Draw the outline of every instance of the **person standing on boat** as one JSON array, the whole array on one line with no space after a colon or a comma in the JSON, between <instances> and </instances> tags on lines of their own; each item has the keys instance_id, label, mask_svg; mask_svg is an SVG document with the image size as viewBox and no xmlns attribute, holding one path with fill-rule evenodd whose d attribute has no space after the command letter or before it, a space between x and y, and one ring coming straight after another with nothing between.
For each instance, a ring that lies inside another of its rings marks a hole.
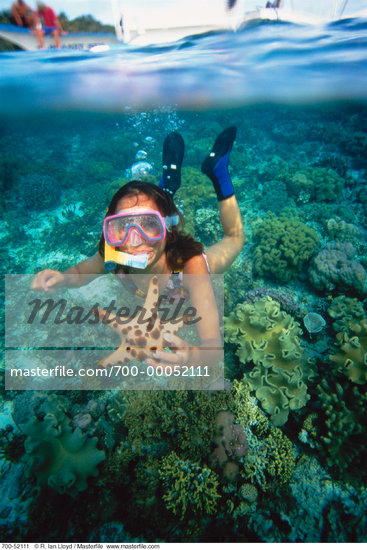
<instances>
[{"instance_id":1,"label":"person standing on boat","mask_svg":"<svg viewBox=\"0 0 367 550\"><path fill-rule=\"evenodd\" d=\"M22 0L16 0L11 7L11 14L12 20L17 26L22 27L29 28L32 33L36 35L40 48L43 48L43 35L40 24L38 13L33 10Z\"/></svg>"},{"instance_id":2,"label":"person standing on boat","mask_svg":"<svg viewBox=\"0 0 367 550\"><path fill-rule=\"evenodd\" d=\"M56 48L60 50L60 34L66 34L62 27L60 22L56 14L52 8L46 5L42 2L38 2L37 5L38 10L38 14L42 19L44 23L43 30L43 34L52 34L54 38Z\"/></svg>"},{"instance_id":3,"label":"person standing on boat","mask_svg":"<svg viewBox=\"0 0 367 550\"><path fill-rule=\"evenodd\" d=\"M276 8L274 9L280 8L281 2L281 0L276 0L273 2L268 1L266 4L266 8Z\"/></svg>"}]
</instances>

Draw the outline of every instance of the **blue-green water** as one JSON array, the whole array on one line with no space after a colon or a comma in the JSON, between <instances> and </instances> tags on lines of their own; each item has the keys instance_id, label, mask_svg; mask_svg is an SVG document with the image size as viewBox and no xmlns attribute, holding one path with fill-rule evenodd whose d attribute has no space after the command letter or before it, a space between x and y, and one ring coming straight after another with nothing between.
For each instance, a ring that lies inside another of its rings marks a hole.
<instances>
[{"instance_id":1,"label":"blue-green water","mask_svg":"<svg viewBox=\"0 0 367 550\"><path fill-rule=\"evenodd\" d=\"M361 542L367 539L366 439L367 323L365 308L367 269L367 134L365 21L348 21L318 31L287 25L253 25L237 35L215 35L161 48L131 49L125 47L102 54L31 53L3 54L0 84L1 110L1 175L3 214L0 229L3 273L34 273L47 267L62 270L95 253L106 207L115 191L136 172L136 163L148 162L150 179L159 180L162 142L168 131L179 130L186 143L182 186L176 196L189 230L208 247L221 236L216 200L210 182L199 170L217 134L225 127L236 124L239 132L230 159L230 170L245 226L246 242L242 252L225 276L225 376L229 384L226 392L63 392L38 394L2 391L0 535L3 541L64 541ZM308 312L320 314L327 324L318 332L303 321ZM242 436L247 440L246 452L236 452Z\"/></svg>"}]
</instances>

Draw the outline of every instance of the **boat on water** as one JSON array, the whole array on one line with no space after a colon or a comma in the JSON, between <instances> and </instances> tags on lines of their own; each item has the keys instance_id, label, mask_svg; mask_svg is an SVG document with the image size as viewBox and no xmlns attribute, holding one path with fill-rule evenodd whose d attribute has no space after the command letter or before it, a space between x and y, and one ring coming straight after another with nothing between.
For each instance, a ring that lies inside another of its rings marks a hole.
<instances>
[{"instance_id":1,"label":"boat on water","mask_svg":"<svg viewBox=\"0 0 367 550\"><path fill-rule=\"evenodd\" d=\"M112 0L112 6L115 22L115 34L102 32L89 32L69 33L60 35L62 49L99 51L112 45L124 43L139 46L176 42L187 37L230 30L235 32L249 23L260 20L267 21L281 21L304 25L321 25L347 17L367 17L367 9L357 13L346 15L347 0L331 0L325 8L324 4L315 10L316 1L299 3L295 0L282 0L279 7L259 7L255 10L245 11L246 0L237 0L234 9L227 10L225 1L222 9L205 15L205 20L201 21L197 13L191 14L195 19L194 24L191 18L186 18L177 25L177 17L165 17L164 24L160 21L153 25L150 18L146 25L142 18L137 15L137 11L119 10L118 0ZM0 37L25 50L38 50L37 39L30 30L10 24L0 24ZM45 35L45 48L54 49L54 41L52 35ZM314 9L308 9L311 3Z\"/></svg>"},{"instance_id":2,"label":"boat on water","mask_svg":"<svg viewBox=\"0 0 367 550\"><path fill-rule=\"evenodd\" d=\"M60 34L61 49L84 50L89 50L99 46L115 44L119 44L120 40L113 33L97 32L92 33L88 32L81 32L77 33ZM0 23L0 38L4 39L16 46L27 51L38 50L38 45L36 37L28 28L20 27L10 24L6 24ZM48 49L55 49L53 36L49 34L44 36L45 46Z\"/></svg>"}]
</instances>

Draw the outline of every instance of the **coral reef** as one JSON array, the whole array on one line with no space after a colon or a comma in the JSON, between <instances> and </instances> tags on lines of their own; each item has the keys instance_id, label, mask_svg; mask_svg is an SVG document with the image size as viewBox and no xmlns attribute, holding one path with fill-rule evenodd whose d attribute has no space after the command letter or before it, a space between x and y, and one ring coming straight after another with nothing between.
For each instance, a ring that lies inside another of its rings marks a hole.
<instances>
[{"instance_id":1,"label":"coral reef","mask_svg":"<svg viewBox=\"0 0 367 550\"><path fill-rule=\"evenodd\" d=\"M186 219L186 229L209 245L221 236L217 204L212 184L198 169L221 129L238 123L238 138L230 158L230 171L246 227L247 244L225 276L225 311L232 326L226 325L225 372L234 385L230 391L125 391L70 391L53 395L2 390L23 433L7 428L5 417L0 428L1 481L0 538L12 542L37 540L75 542L167 541L171 542L361 542L367 540L366 441L366 388L367 318L363 292L367 268L366 107L348 102L348 106L253 105L238 109L175 112L170 106L138 112L131 106L122 113L50 113L43 117L4 117L0 182L6 204L0 234L4 247L3 270L10 273L31 272L46 268L64 269L96 252L104 213L111 196L125 183L126 169L139 160L158 168L161 163L161 145L166 132L183 131L186 147L182 184L174 199ZM327 324L322 332L310 336L301 323L308 312L321 314ZM321 252L318 234L329 253L327 271L318 271L312 257ZM320 288L309 283L308 264L313 265ZM313 357L318 368L308 363L307 353Z\"/></svg>"},{"instance_id":2,"label":"coral reef","mask_svg":"<svg viewBox=\"0 0 367 550\"><path fill-rule=\"evenodd\" d=\"M218 229L218 225L214 221L218 215L217 211L207 208L199 208L196 213L195 218L195 234L200 241L207 247L212 245L218 241L220 237Z\"/></svg>"},{"instance_id":3,"label":"coral reef","mask_svg":"<svg viewBox=\"0 0 367 550\"><path fill-rule=\"evenodd\" d=\"M282 309L293 316L297 318L303 318L304 313L300 305L297 303L295 298L289 290L286 291L281 288L263 287L257 287L247 292L245 301L250 303L254 303L261 298L268 296L279 303Z\"/></svg>"},{"instance_id":4,"label":"coral reef","mask_svg":"<svg viewBox=\"0 0 367 550\"><path fill-rule=\"evenodd\" d=\"M263 492L270 492L276 490L279 486L288 484L295 466L295 450L293 445L280 429L273 426L262 411L257 407L256 402L250 393L250 388L245 380L234 382L235 416L238 422L244 427L249 447L248 451L242 459L242 476L253 484L257 484Z\"/></svg>"},{"instance_id":5,"label":"coral reef","mask_svg":"<svg viewBox=\"0 0 367 550\"><path fill-rule=\"evenodd\" d=\"M297 277L305 264L319 247L319 239L315 231L303 223L296 216L287 216L283 214L280 218L273 215L268 215L267 218L255 225L253 232L253 239L255 244L254 253L254 266L255 270L259 275L273 278L277 281L285 283Z\"/></svg>"},{"instance_id":6,"label":"coral reef","mask_svg":"<svg viewBox=\"0 0 367 550\"><path fill-rule=\"evenodd\" d=\"M74 494L87 488L87 477L98 475L97 465L105 459L105 452L97 449L97 438L87 438L78 427L73 431L70 425L70 420L65 414L63 401L51 396L42 399L40 396L34 395L30 402L25 403L24 395L15 397L13 418L19 428L27 437L25 441L25 456L26 468L29 476L35 476L39 485L47 484L58 492Z\"/></svg>"},{"instance_id":7,"label":"coral reef","mask_svg":"<svg viewBox=\"0 0 367 550\"><path fill-rule=\"evenodd\" d=\"M340 195L344 185L344 180L339 176L337 172L330 168L299 166L297 171L285 177L288 193L300 202L316 201L319 202L334 202Z\"/></svg>"},{"instance_id":8,"label":"coral reef","mask_svg":"<svg viewBox=\"0 0 367 550\"><path fill-rule=\"evenodd\" d=\"M256 200L256 205L265 211L270 211L278 215L280 214L284 207L286 207L289 202L289 199L285 183L281 181L272 180L264 183L261 189L257 192L255 196L259 200Z\"/></svg>"},{"instance_id":9,"label":"coral reef","mask_svg":"<svg viewBox=\"0 0 367 550\"><path fill-rule=\"evenodd\" d=\"M359 322L350 323L349 328L349 334L345 333L338 333L336 337L337 339L336 343L339 348L335 353L330 355L330 359L336 364L337 371L342 373L346 376L353 382L361 385L367 383L367 319L363 319Z\"/></svg>"},{"instance_id":10,"label":"coral reef","mask_svg":"<svg viewBox=\"0 0 367 550\"><path fill-rule=\"evenodd\" d=\"M357 244L359 239L363 233L355 224L348 223L342 219L338 215L334 218L330 218L326 223L327 232L331 240L341 242L349 242Z\"/></svg>"},{"instance_id":11,"label":"coral reef","mask_svg":"<svg viewBox=\"0 0 367 550\"><path fill-rule=\"evenodd\" d=\"M9 205L19 209L42 211L58 204L61 190L54 177L46 174L35 174L31 173L24 176L20 176L16 186L17 194L17 199L13 206L11 199L6 198Z\"/></svg>"},{"instance_id":12,"label":"coral reef","mask_svg":"<svg viewBox=\"0 0 367 550\"><path fill-rule=\"evenodd\" d=\"M218 479L215 473L206 467L201 467L199 464L181 460L173 451L162 460L162 467L160 471L164 490L163 499L165 502L167 509L172 510L174 514L180 516L181 522L185 515L189 514L195 516L211 515L215 513L217 509L217 502L220 497L217 491L218 483Z\"/></svg>"},{"instance_id":13,"label":"coral reef","mask_svg":"<svg viewBox=\"0 0 367 550\"><path fill-rule=\"evenodd\" d=\"M253 304L246 303L238 304L235 309L225 320L225 338L227 342L235 343L238 347L237 354L242 364L252 360L255 364L262 364L267 367L275 366L291 371L301 363L303 351L299 338L302 333L299 325L292 317L281 309L279 303L268 296L258 300Z\"/></svg>"},{"instance_id":14,"label":"coral reef","mask_svg":"<svg viewBox=\"0 0 367 550\"><path fill-rule=\"evenodd\" d=\"M196 229L195 225L196 221L195 219L197 210L204 207L210 209L212 208L216 210L216 197L213 186L209 179L201 173L199 169L189 166L185 166L182 170L182 184L175 196L175 201L181 203L185 221L185 230L189 233L194 234Z\"/></svg>"},{"instance_id":15,"label":"coral reef","mask_svg":"<svg viewBox=\"0 0 367 550\"><path fill-rule=\"evenodd\" d=\"M245 376L250 387L255 393L265 411L269 413L274 424L278 426L283 425L288 419L289 410L301 409L308 401L306 382L312 378L312 371L309 363L303 356L303 350L299 339L302 332L298 323L288 314L280 309L279 303L269 297L264 297L252 304L239 304L229 317L225 317L225 340L238 345L237 354L242 364L252 361L255 365Z\"/></svg>"},{"instance_id":16,"label":"coral reef","mask_svg":"<svg viewBox=\"0 0 367 550\"><path fill-rule=\"evenodd\" d=\"M367 482L365 465L367 458L367 451L365 443L367 436L365 417L365 412L367 405L367 398L362 386L346 382L344 377L344 382L322 380L318 388L319 395L325 417L320 417L317 424L318 432L313 439L314 445L319 451L320 459L324 460L327 467L336 479L358 486Z\"/></svg>"},{"instance_id":17,"label":"coral reef","mask_svg":"<svg viewBox=\"0 0 367 550\"><path fill-rule=\"evenodd\" d=\"M0 429L0 457L7 461L17 463L20 459L24 453L24 446L25 436L15 431L12 425L8 425L4 428Z\"/></svg>"},{"instance_id":18,"label":"coral reef","mask_svg":"<svg viewBox=\"0 0 367 550\"><path fill-rule=\"evenodd\" d=\"M239 470L237 463L239 458L246 454L248 447L245 434L242 426L234 423L234 416L232 412L228 410L226 411L220 411L216 416L216 430L213 442L216 446L211 455L211 462L215 468L216 464L223 468L224 477L233 482L237 477Z\"/></svg>"},{"instance_id":19,"label":"coral reef","mask_svg":"<svg viewBox=\"0 0 367 550\"><path fill-rule=\"evenodd\" d=\"M148 447L152 456L162 456L167 449L171 448L186 459L194 461L199 456L209 456L212 446L213 435L215 432L216 416L219 411L230 409L233 402L233 397L230 392L182 391L171 391L165 392L157 390L149 392L149 400L146 400L146 391L125 391L123 397L125 402L123 418L124 424L128 430L128 441L135 454L143 455Z\"/></svg>"},{"instance_id":20,"label":"coral reef","mask_svg":"<svg viewBox=\"0 0 367 550\"><path fill-rule=\"evenodd\" d=\"M356 251L352 244L348 243L334 242L330 242L322 249L318 253L312 260L308 270L309 282L316 290L325 290L329 291L336 290L343 290L356 291L359 293L364 293L366 284L367 274L363 267L359 262L355 260Z\"/></svg>"},{"instance_id":21,"label":"coral reef","mask_svg":"<svg viewBox=\"0 0 367 550\"><path fill-rule=\"evenodd\" d=\"M333 328L336 333L343 332L350 334L350 324L352 323L358 322L366 316L362 302L356 298L351 298L341 295L332 299L327 311L330 317L334 320L332 324Z\"/></svg>"},{"instance_id":22,"label":"coral reef","mask_svg":"<svg viewBox=\"0 0 367 550\"><path fill-rule=\"evenodd\" d=\"M307 387L303 380L303 374L300 366L296 366L291 373L279 367L273 367L267 368L261 365L254 367L245 377L251 389L259 400L263 408L270 416L271 422L276 426L281 426L287 422L290 410L297 410L303 408L306 404L309 398L307 391Z\"/></svg>"}]
</instances>

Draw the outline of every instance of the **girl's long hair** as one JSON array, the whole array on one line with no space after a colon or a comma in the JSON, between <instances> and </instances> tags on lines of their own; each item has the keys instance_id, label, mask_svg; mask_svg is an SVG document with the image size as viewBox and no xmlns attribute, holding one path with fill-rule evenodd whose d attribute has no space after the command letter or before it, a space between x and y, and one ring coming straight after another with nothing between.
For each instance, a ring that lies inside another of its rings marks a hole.
<instances>
[{"instance_id":1,"label":"girl's long hair","mask_svg":"<svg viewBox=\"0 0 367 550\"><path fill-rule=\"evenodd\" d=\"M156 185L146 182L136 181L134 180L127 183L116 192L112 199L105 216L110 216L116 214L117 205L120 199L127 196L136 196L137 203L139 193L143 193L153 200L162 216L168 216L179 215L179 224L170 228L167 232L165 250L169 267L174 271L182 269L187 260L194 256L199 255L203 253L203 245L194 239L191 235L184 233L184 221L183 217L175 205L171 195ZM99 253L104 258L104 249L105 241L103 232L99 242ZM124 266L123 268L127 273L128 269Z\"/></svg>"}]
</instances>

